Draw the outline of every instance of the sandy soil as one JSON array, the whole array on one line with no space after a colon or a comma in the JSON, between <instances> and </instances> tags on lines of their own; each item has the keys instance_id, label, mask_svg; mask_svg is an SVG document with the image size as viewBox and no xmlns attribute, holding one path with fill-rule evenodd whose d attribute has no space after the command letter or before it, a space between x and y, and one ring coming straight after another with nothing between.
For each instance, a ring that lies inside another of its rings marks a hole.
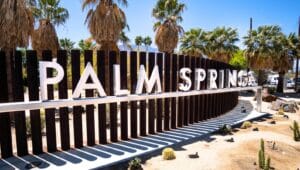
<instances>
[{"instance_id":1,"label":"sandy soil","mask_svg":"<svg viewBox=\"0 0 300 170\"><path fill-rule=\"evenodd\" d=\"M293 140L292 133L290 126L293 120L300 122L300 110L296 113L286 113L289 117L289 119L284 118L267 108L268 104L264 103L264 110L274 115L271 119L264 119L259 121L253 122L252 127L247 129L239 129L231 135L224 136L216 135L211 135L208 140L199 141L176 149L175 153L177 159L168 161L163 160L161 156L153 157L145 162L144 167L145 170L206 170L220 169L233 170L239 169L244 170L258 169L258 152L260 145L260 139L264 139L265 145L266 155L271 157L271 166L276 169L285 170L295 170L300 167L300 142L296 142ZM192 159L188 157L189 154L193 154L198 151L199 157L198 159ZM235 142L231 143L224 141L232 137L233 137ZM275 125L268 123L272 120L276 120L276 124ZM258 127L260 131L252 131L253 127ZM273 143L275 141L275 149L272 149Z\"/></svg>"}]
</instances>

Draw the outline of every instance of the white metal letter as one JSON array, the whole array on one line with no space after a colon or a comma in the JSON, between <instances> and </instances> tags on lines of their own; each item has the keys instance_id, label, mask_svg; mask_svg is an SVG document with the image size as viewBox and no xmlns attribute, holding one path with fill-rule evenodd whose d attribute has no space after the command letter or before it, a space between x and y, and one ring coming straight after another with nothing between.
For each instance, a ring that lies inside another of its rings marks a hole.
<instances>
[{"instance_id":1,"label":"white metal letter","mask_svg":"<svg viewBox=\"0 0 300 170\"><path fill-rule=\"evenodd\" d=\"M183 68L181 69L180 70L180 77L183 81L184 79L184 83L179 83L179 89L183 91L187 91L190 90L192 83L190 77L186 74L190 74L192 72L190 68Z\"/></svg>"},{"instance_id":2,"label":"white metal letter","mask_svg":"<svg viewBox=\"0 0 300 170\"><path fill-rule=\"evenodd\" d=\"M146 91L147 93L151 93L154 86L156 83L157 88L157 92L160 93L162 90L161 85L161 81L159 75L159 69L157 65L155 65L151 74L150 81L148 78L145 69L144 65L141 65L140 68L139 72L137 85L136 88L136 94L142 94L142 91L145 84Z\"/></svg>"},{"instance_id":3,"label":"white metal letter","mask_svg":"<svg viewBox=\"0 0 300 170\"><path fill-rule=\"evenodd\" d=\"M221 89L224 88L224 70L219 70L219 74L218 76L219 82L219 86L217 87Z\"/></svg>"},{"instance_id":4,"label":"white metal letter","mask_svg":"<svg viewBox=\"0 0 300 170\"><path fill-rule=\"evenodd\" d=\"M204 69L198 68L196 69L195 70L195 90L200 90L200 86L201 82L205 80L206 76L206 73Z\"/></svg>"},{"instance_id":5,"label":"white metal letter","mask_svg":"<svg viewBox=\"0 0 300 170\"><path fill-rule=\"evenodd\" d=\"M208 89L216 89L217 87L216 81L217 77L217 71L214 69L208 69L208 74L207 81Z\"/></svg>"},{"instance_id":6,"label":"white metal letter","mask_svg":"<svg viewBox=\"0 0 300 170\"><path fill-rule=\"evenodd\" d=\"M120 81L121 83L120 76L120 65L117 65L117 64L113 66L114 72L113 71L114 75L114 94L117 96L125 95L129 95L129 90L125 89L121 89Z\"/></svg>"},{"instance_id":7,"label":"white metal letter","mask_svg":"<svg viewBox=\"0 0 300 170\"><path fill-rule=\"evenodd\" d=\"M100 96L106 96L106 94L92 66L90 62L88 62L79 81L73 93L72 97L75 98L79 98L82 90L91 89L96 89ZM93 83L87 83L87 81L90 76L91 78Z\"/></svg>"},{"instance_id":8,"label":"white metal letter","mask_svg":"<svg viewBox=\"0 0 300 170\"><path fill-rule=\"evenodd\" d=\"M238 86L241 87L246 87L248 83L249 79L248 74L246 70L240 70L238 73Z\"/></svg>"},{"instance_id":9,"label":"white metal letter","mask_svg":"<svg viewBox=\"0 0 300 170\"><path fill-rule=\"evenodd\" d=\"M226 87L228 88L232 87L236 87L237 85L237 70L232 70L232 73L230 69L226 69L227 75L226 77L228 78Z\"/></svg>"},{"instance_id":10,"label":"white metal letter","mask_svg":"<svg viewBox=\"0 0 300 170\"><path fill-rule=\"evenodd\" d=\"M57 63L56 62L52 62L40 61L39 64L39 71L40 81L41 95L41 99L44 100L48 100L47 85L59 83L63 78L64 76L64 71L62 67ZM57 75L54 77L48 78L47 75L47 68L55 69L57 71Z\"/></svg>"}]
</instances>

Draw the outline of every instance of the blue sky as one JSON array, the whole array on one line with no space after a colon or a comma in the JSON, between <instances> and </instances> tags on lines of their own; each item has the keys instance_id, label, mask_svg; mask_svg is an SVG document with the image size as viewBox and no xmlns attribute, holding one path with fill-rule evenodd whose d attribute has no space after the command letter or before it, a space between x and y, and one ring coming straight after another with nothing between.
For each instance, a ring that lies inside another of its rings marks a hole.
<instances>
[{"instance_id":1,"label":"blue sky","mask_svg":"<svg viewBox=\"0 0 300 170\"><path fill-rule=\"evenodd\" d=\"M208 31L218 26L229 26L238 29L240 38L246 35L246 34L249 29L249 18L253 17L253 28L256 28L261 25L279 25L286 34L293 32L297 32L298 22L298 18L300 15L300 0L179 0L187 5L187 8L183 15L184 20L181 24L185 30L198 27ZM129 4L128 7L121 7L126 14L130 30L127 34L133 44L135 36L139 35L146 36L148 35L154 38L154 33L152 29L155 19L151 16L151 12L157 0L128 0ZM82 11L81 6L82 0L61 0L61 5L68 9L70 14L70 17L66 24L57 28L57 31L59 38L69 38L73 41L78 42L79 40L88 38L90 34L84 22L87 11ZM237 44L242 47L242 41Z\"/></svg>"}]
</instances>

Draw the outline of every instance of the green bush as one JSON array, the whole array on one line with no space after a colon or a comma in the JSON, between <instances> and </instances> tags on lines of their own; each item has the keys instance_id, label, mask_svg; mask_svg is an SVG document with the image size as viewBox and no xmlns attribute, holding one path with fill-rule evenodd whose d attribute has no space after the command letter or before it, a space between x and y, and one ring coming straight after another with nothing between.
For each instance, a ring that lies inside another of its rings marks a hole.
<instances>
[{"instance_id":1,"label":"green bush","mask_svg":"<svg viewBox=\"0 0 300 170\"><path fill-rule=\"evenodd\" d=\"M223 135L231 134L232 130L232 127L229 125L225 124L219 128L217 132Z\"/></svg>"},{"instance_id":2,"label":"green bush","mask_svg":"<svg viewBox=\"0 0 300 170\"><path fill-rule=\"evenodd\" d=\"M143 169L141 163L141 159L137 158L135 158L129 162L129 168L127 169L132 170L142 170Z\"/></svg>"}]
</instances>

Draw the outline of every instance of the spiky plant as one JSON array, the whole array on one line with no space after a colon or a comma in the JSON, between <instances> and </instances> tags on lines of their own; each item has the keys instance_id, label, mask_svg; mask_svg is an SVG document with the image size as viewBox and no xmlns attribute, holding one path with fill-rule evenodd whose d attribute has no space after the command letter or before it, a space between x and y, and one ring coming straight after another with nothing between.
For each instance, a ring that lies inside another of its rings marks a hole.
<instances>
[{"instance_id":1,"label":"spiky plant","mask_svg":"<svg viewBox=\"0 0 300 170\"><path fill-rule=\"evenodd\" d=\"M135 39L135 43L138 49L139 52L140 49L141 44L142 46L143 41L143 37L141 36L136 36Z\"/></svg>"},{"instance_id":2,"label":"spiky plant","mask_svg":"<svg viewBox=\"0 0 300 170\"><path fill-rule=\"evenodd\" d=\"M150 45L151 47L152 41L152 40L150 36L146 36L143 40L143 42L146 48L146 50L147 52Z\"/></svg>"},{"instance_id":3,"label":"spiky plant","mask_svg":"<svg viewBox=\"0 0 300 170\"><path fill-rule=\"evenodd\" d=\"M207 53L206 53L209 58L223 62L228 63L233 56L239 49L237 45L235 43L239 40L237 30L235 29L223 27L218 27L214 29L214 30L207 33L207 50L206 48Z\"/></svg>"},{"instance_id":4,"label":"spiky plant","mask_svg":"<svg viewBox=\"0 0 300 170\"><path fill-rule=\"evenodd\" d=\"M118 7L117 2L121 4L127 6L127 0L119 0L116 2L115 0L84 0L83 3L82 8L85 9L88 7L90 7L85 21L87 24L90 32L94 40L100 45L100 49L107 51L112 50L117 51L119 50L117 45L120 35L122 31L127 25L125 13Z\"/></svg>"},{"instance_id":5,"label":"spiky plant","mask_svg":"<svg viewBox=\"0 0 300 170\"><path fill-rule=\"evenodd\" d=\"M32 47L36 50L39 57L41 57L43 49L44 50L51 50L53 54L53 56L56 56L57 51L59 48L59 43L55 28L55 26L57 26L65 23L69 16L68 10L64 8L60 6L59 7L60 0L38 0L38 2L36 6L32 8L33 13L36 19L39 20L39 26L37 30L35 30L32 39Z\"/></svg>"},{"instance_id":6,"label":"spiky plant","mask_svg":"<svg viewBox=\"0 0 300 170\"><path fill-rule=\"evenodd\" d=\"M158 47L159 51L165 52L172 53L176 47L178 43L179 37L179 35L183 33L183 29L179 24L183 19L181 15L184 10L186 7L186 5L182 3L178 2L178 0L158 0L152 12L153 17L154 17L158 20L154 25L154 31L156 31L155 40L155 42Z\"/></svg>"},{"instance_id":7,"label":"spiky plant","mask_svg":"<svg viewBox=\"0 0 300 170\"><path fill-rule=\"evenodd\" d=\"M295 141L300 141L300 137L299 126L297 121L294 121L293 124L294 125L290 127L293 132L293 137Z\"/></svg>"},{"instance_id":8,"label":"spiky plant","mask_svg":"<svg viewBox=\"0 0 300 170\"><path fill-rule=\"evenodd\" d=\"M265 152L264 145L264 141L262 138L260 141L260 145L259 156L258 154L259 158L259 167L263 169L265 165Z\"/></svg>"},{"instance_id":9,"label":"spiky plant","mask_svg":"<svg viewBox=\"0 0 300 170\"><path fill-rule=\"evenodd\" d=\"M199 28L200 29L192 29L184 33L183 37L180 40L181 44L180 47L180 51L184 54L193 56L197 56L204 55L206 51L207 40L206 36L208 34L203 30Z\"/></svg>"}]
</instances>

